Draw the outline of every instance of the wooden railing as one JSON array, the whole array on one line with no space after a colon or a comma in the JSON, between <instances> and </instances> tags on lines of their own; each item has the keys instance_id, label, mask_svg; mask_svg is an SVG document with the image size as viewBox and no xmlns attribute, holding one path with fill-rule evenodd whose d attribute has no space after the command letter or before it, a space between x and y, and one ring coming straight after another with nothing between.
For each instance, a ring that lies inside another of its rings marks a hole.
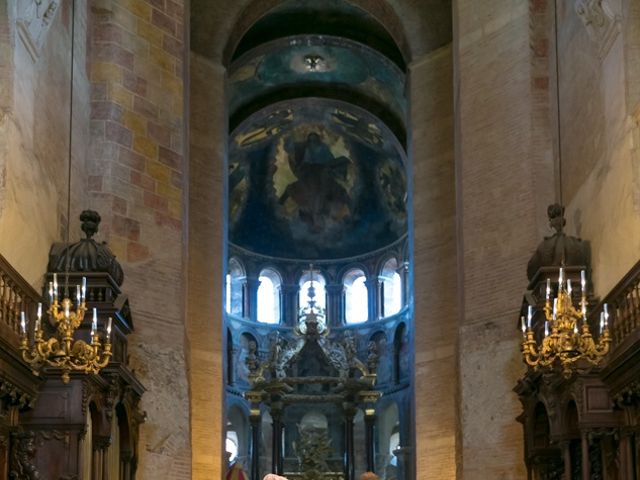
<instances>
[{"instance_id":1,"label":"wooden railing","mask_svg":"<svg viewBox=\"0 0 640 480\"><path fill-rule=\"evenodd\" d=\"M608 304L610 328L612 337L612 347L615 348L634 332L640 328L640 261L633 266L633 267L601 301L590 316L590 324L594 327L599 324L599 317L604 304Z\"/></svg>"},{"instance_id":2,"label":"wooden railing","mask_svg":"<svg viewBox=\"0 0 640 480\"><path fill-rule=\"evenodd\" d=\"M1 254L0 256L0 331L7 333L11 333L19 334L20 328L20 312L24 310L31 319L35 318L37 303L42 301L41 297L38 293L9 263Z\"/></svg>"}]
</instances>

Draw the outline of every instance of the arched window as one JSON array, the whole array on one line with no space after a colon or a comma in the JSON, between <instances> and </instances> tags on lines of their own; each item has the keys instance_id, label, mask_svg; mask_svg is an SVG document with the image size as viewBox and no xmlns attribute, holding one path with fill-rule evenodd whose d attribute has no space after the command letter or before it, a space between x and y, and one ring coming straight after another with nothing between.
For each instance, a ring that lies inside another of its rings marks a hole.
<instances>
[{"instance_id":1,"label":"arched window","mask_svg":"<svg viewBox=\"0 0 640 480\"><path fill-rule=\"evenodd\" d=\"M229 430L231 431L227 431L225 446L226 451L229 455L229 462L233 463L237 457L239 452L238 435L236 431Z\"/></svg>"},{"instance_id":2,"label":"arched window","mask_svg":"<svg viewBox=\"0 0 640 480\"><path fill-rule=\"evenodd\" d=\"M392 316L400 311L402 307L402 288L403 288L401 276L398 272L398 264L396 259L392 258L385 263L382 269L380 277L381 285L381 316L384 317Z\"/></svg>"},{"instance_id":3,"label":"arched window","mask_svg":"<svg viewBox=\"0 0 640 480\"><path fill-rule=\"evenodd\" d=\"M398 430L400 426L396 425L395 430L392 434L389 440L389 455L391 459L390 462L391 465L397 465L396 451L400 446L400 434Z\"/></svg>"},{"instance_id":4,"label":"arched window","mask_svg":"<svg viewBox=\"0 0 640 480\"><path fill-rule=\"evenodd\" d=\"M343 281L345 288L345 323L352 324L365 322L368 318L368 292L366 284L366 278L364 272L359 269L353 269L346 274Z\"/></svg>"},{"instance_id":5,"label":"arched window","mask_svg":"<svg viewBox=\"0 0 640 480\"><path fill-rule=\"evenodd\" d=\"M264 323L275 324L280 322L280 288L281 282L278 273L270 269L264 269L259 276L260 283L258 288L257 297L257 321Z\"/></svg>"},{"instance_id":6,"label":"arched window","mask_svg":"<svg viewBox=\"0 0 640 480\"><path fill-rule=\"evenodd\" d=\"M309 291L312 281L314 286L315 294L314 298L316 307L318 307L323 310L326 308L326 293L325 289L326 281L323 275L316 270L306 270L300 278L299 284L300 288L299 293L299 307L304 308L307 306L310 300Z\"/></svg>"},{"instance_id":7,"label":"arched window","mask_svg":"<svg viewBox=\"0 0 640 480\"><path fill-rule=\"evenodd\" d=\"M245 273L240 263L234 258L230 258L228 266L228 274L226 275L225 296L225 309L227 313L238 316L244 316L243 306L244 304L244 295Z\"/></svg>"}]
</instances>

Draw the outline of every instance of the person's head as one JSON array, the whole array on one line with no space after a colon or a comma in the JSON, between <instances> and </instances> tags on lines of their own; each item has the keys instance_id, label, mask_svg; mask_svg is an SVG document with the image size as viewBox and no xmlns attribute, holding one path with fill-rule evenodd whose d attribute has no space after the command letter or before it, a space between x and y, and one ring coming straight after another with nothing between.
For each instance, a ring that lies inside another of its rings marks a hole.
<instances>
[{"instance_id":1,"label":"person's head","mask_svg":"<svg viewBox=\"0 0 640 480\"><path fill-rule=\"evenodd\" d=\"M274 474L267 474L264 478L263 480L289 480L285 477L284 477Z\"/></svg>"},{"instance_id":2,"label":"person's head","mask_svg":"<svg viewBox=\"0 0 640 480\"><path fill-rule=\"evenodd\" d=\"M366 472L361 475L360 480L380 480L380 477L375 474L376 473L370 472Z\"/></svg>"}]
</instances>

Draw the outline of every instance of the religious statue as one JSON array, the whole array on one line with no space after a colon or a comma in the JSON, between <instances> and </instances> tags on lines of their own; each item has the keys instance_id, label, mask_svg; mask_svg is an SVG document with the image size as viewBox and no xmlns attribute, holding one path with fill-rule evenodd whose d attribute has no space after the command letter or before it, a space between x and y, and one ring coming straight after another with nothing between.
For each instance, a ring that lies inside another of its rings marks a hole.
<instances>
[{"instance_id":1,"label":"religious statue","mask_svg":"<svg viewBox=\"0 0 640 480\"><path fill-rule=\"evenodd\" d=\"M245 358L245 364L249 372L250 377L255 377L258 371L260 365L259 364L260 361L257 349L257 343L253 340L249 340L247 348L248 348L248 352Z\"/></svg>"},{"instance_id":2,"label":"religious statue","mask_svg":"<svg viewBox=\"0 0 640 480\"><path fill-rule=\"evenodd\" d=\"M371 340L368 345L367 366L370 373L375 373L377 370L379 362L378 344L375 340Z\"/></svg>"}]
</instances>

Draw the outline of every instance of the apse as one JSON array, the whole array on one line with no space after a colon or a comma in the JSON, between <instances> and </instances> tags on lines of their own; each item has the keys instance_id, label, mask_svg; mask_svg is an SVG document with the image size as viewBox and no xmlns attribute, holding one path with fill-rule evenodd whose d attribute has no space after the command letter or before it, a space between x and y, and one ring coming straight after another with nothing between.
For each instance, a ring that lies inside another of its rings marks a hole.
<instances>
[{"instance_id":1,"label":"apse","mask_svg":"<svg viewBox=\"0 0 640 480\"><path fill-rule=\"evenodd\" d=\"M407 149L406 61L383 26L365 11L340 1L318 2L284 2L251 25L236 46L228 68L227 102L228 115L226 231L228 256L225 288L226 386L228 465L256 480L270 472L293 478L356 479L365 471L374 471L383 479L413 479L413 347L410 167Z\"/></svg>"}]
</instances>

